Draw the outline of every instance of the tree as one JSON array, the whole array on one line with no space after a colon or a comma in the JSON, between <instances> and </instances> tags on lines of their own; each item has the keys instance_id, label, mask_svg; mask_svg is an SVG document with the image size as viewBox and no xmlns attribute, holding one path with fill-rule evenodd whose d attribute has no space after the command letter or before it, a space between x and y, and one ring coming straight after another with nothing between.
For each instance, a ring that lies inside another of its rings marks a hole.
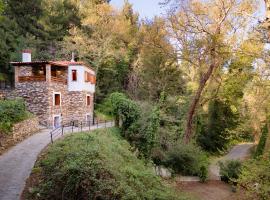
<instances>
[{"instance_id":1,"label":"tree","mask_svg":"<svg viewBox=\"0 0 270 200\"><path fill-rule=\"evenodd\" d=\"M247 33L251 19L249 16L253 13L256 6L255 1L245 0L238 1L224 0L205 1L199 0L194 0L188 1L184 0L179 3L175 2L173 5L174 9L171 9L168 15L168 23L171 31L171 35L175 41L178 52L178 59L189 66L196 69L197 73L198 86L189 107L184 138L185 143L189 143L192 137L193 123L194 116L204 90L207 85L207 82L212 78L214 73L222 69L225 63L229 61L229 56L232 51L238 51L238 44L241 44L242 36Z\"/></svg>"},{"instance_id":2,"label":"tree","mask_svg":"<svg viewBox=\"0 0 270 200\"><path fill-rule=\"evenodd\" d=\"M64 57L69 55L71 51L77 52L78 59L84 60L95 68L97 75L97 89L96 93L98 102L100 102L109 94L116 91L122 91L126 89L128 75L132 68L131 64L136 56L138 24L137 26L138 15L134 14L129 4L127 2L121 12L114 9L108 4L101 4L94 6L85 6L81 12L84 17L82 20L82 27L75 27L70 30L70 36L65 37L65 40L63 44L63 51Z\"/></svg>"},{"instance_id":3,"label":"tree","mask_svg":"<svg viewBox=\"0 0 270 200\"><path fill-rule=\"evenodd\" d=\"M5 15L10 19L16 21L19 27L19 30L18 30L21 34L25 36L30 33L31 34L37 37L45 38L47 35L45 31L44 32L44 27L41 25L40 20L44 13L43 11L44 11L42 7L42 0L23 0L19 2L16 0L7 0L7 6L5 10Z\"/></svg>"},{"instance_id":4,"label":"tree","mask_svg":"<svg viewBox=\"0 0 270 200\"><path fill-rule=\"evenodd\" d=\"M208 121L205 130L199 135L198 140L199 144L206 150L214 153L220 151L218 150L222 150L226 149L226 146L229 140L229 133L228 135L229 130L234 129L237 124L238 117L238 113L233 112L233 111L228 103L223 101L219 99L214 99L209 102Z\"/></svg>"},{"instance_id":5,"label":"tree","mask_svg":"<svg viewBox=\"0 0 270 200\"><path fill-rule=\"evenodd\" d=\"M174 49L167 37L168 33L166 30L165 21L161 18L156 17L153 21L145 21L141 23L140 30L141 41L139 47L138 58L133 69L133 74L135 74L137 79L136 88L135 90L132 85L131 87L132 81L129 87L134 89L129 92L138 99L146 99L152 101L157 101L160 97L161 93L164 92L168 95L175 96L183 93L185 88L185 84L182 78L182 71L177 64L177 57L175 53Z\"/></svg>"}]
</instances>

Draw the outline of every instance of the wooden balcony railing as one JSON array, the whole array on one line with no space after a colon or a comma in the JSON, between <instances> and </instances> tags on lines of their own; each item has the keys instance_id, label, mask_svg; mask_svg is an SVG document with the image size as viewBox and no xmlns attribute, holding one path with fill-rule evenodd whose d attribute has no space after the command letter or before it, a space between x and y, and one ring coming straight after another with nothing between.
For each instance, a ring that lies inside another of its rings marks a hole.
<instances>
[{"instance_id":1,"label":"wooden balcony railing","mask_svg":"<svg viewBox=\"0 0 270 200\"><path fill-rule=\"evenodd\" d=\"M42 81L46 81L46 77L44 76L19 76L18 79L19 82L29 82Z\"/></svg>"},{"instance_id":2,"label":"wooden balcony railing","mask_svg":"<svg viewBox=\"0 0 270 200\"><path fill-rule=\"evenodd\" d=\"M63 83L63 84L67 84L67 80L63 78L59 77L52 76L51 79L52 82Z\"/></svg>"},{"instance_id":3,"label":"wooden balcony railing","mask_svg":"<svg viewBox=\"0 0 270 200\"><path fill-rule=\"evenodd\" d=\"M18 79L19 82L33 82L42 81L46 81L46 76L19 76ZM51 79L52 82L63 83L63 84L67 84L67 80L63 78L57 77L52 76Z\"/></svg>"}]
</instances>

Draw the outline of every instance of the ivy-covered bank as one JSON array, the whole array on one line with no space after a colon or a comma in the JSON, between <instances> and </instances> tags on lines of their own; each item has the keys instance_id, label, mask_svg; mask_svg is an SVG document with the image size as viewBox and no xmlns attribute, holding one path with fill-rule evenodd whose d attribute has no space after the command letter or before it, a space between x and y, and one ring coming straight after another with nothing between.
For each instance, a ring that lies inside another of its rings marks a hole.
<instances>
[{"instance_id":1,"label":"ivy-covered bank","mask_svg":"<svg viewBox=\"0 0 270 200\"><path fill-rule=\"evenodd\" d=\"M178 120L181 106L178 105L175 100L166 98L164 92L157 103L152 105L147 102L135 101L129 98L124 93L115 92L110 95L99 109L104 111L109 115L114 116L117 125L121 128L120 130L121 136L127 140L136 151L140 157L155 163L157 165L162 165L172 170L172 172L176 174L198 176L200 177L201 181L206 181L208 174L208 165L209 163L207 155L200 147L193 144L182 144L179 128L180 124Z\"/></svg>"},{"instance_id":2,"label":"ivy-covered bank","mask_svg":"<svg viewBox=\"0 0 270 200\"><path fill-rule=\"evenodd\" d=\"M37 162L34 168L31 176L28 182L27 194L25 195L27 199L83 199L150 199L170 200L187 199L183 194L178 193L162 183L158 177L154 175L153 167L138 159L130 150L131 146L126 141L122 139L117 128L99 130L89 133L83 133L69 136L64 139L57 142L48 148ZM33 179L39 179L34 182Z\"/></svg>"}]
</instances>

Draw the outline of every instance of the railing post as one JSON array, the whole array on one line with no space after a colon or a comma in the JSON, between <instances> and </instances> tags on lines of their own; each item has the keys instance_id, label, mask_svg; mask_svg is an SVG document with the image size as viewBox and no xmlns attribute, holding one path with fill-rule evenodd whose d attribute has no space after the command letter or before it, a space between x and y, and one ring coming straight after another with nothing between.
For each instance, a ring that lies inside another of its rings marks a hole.
<instances>
[{"instance_id":1,"label":"railing post","mask_svg":"<svg viewBox=\"0 0 270 200\"><path fill-rule=\"evenodd\" d=\"M99 120L97 118L97 127L98 129L98 124Z\"/></svg>"},{"instance_id":2,"label":"railing post","mask_svg":"<svg viewBox=\"0 0 270 200\"><path fill-rule=\"evenodd\" d=\"M53 141L52 132L50 132L51 138L51 142L53 145Z\"/></svg>"},{"instance_id":3,"label":"railing post","mask_svg":"<svg viewBox=\"0 0 270 200\"><path fill-rule=\"evenodd\" d=\"M105 129L106 127L106 119L105 121Z\"/></svg>"},{"instance_id":4,"label":"railing post","mask_svg":"<svg viewBox=\"0 0 270 200\"><path fill-rule=\"evenodd\" d=\"M82 133L82 128L83 122L81 122L81 131Z\"/></svg>"},{"instance_id":5,"label":"railing post","mask_svg":"<svg viewBox=\"0 0 270 200\"><path fill-rule=\"evenodd\" d=\"M62 124L62 133L61 133L63 137L64 131L64 126Z\"/></svg>"},{"instance_id":6,"label":"railing post","mask_svg":"<svg viewBox=\"0 0 270 200\"><path fill-rule=\"evenodd\" d=\"M91 122L91 118L88 122L89 130L90 132Z\"/></svg>"},{"instance_id":7,"label":"railing post","mask_svg":"<svg viewBox=\"0 0 270 200\"><path fill-rule=\"evenodd\" d=\"M73 132L74 121L72 121L72 134Z\"/></svg>"}]
</instances>

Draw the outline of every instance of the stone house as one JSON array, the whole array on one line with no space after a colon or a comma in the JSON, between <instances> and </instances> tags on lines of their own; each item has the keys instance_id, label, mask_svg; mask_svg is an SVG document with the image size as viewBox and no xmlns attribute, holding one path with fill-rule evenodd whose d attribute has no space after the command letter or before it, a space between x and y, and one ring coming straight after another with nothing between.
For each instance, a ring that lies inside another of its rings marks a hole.
<instances>
[{"instance_id":1,"label":"stone house","mask_svg":"<svg viewBox=\"0 0 270 200\"><path fill-rule=\"evenodd\" d=\"M93 102L95 90L96 76L95 71L90 67L81 62L75 62L73 58L71 61L31 61L31 50L24 50L22 54L22 62L10 62L14 66L15 78L15 96L24 98L29 111L39 117L40 124L50 127L58 127L62 123L67 123L74 121L90 122L93 118Z\"/></svg>"}]
</instances>

